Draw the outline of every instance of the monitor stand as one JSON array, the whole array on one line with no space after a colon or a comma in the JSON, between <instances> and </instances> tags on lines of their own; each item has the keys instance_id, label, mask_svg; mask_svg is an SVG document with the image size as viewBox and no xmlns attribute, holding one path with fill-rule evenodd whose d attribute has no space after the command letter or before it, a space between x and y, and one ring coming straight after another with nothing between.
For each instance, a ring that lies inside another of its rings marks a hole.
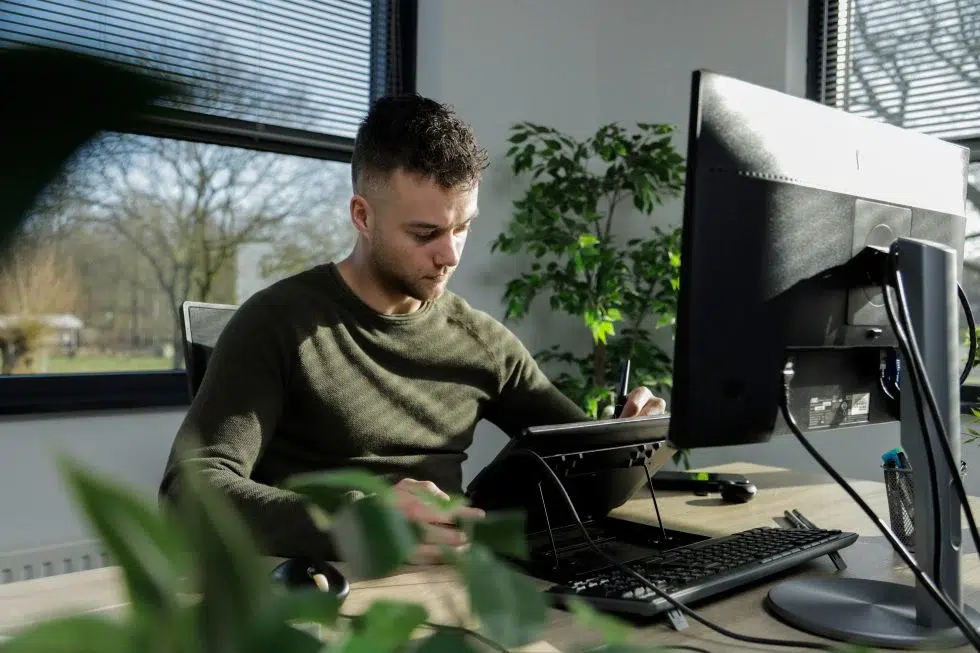
<instances>
[{"instance_id":1,"label":"monitor stand","mask_svg":"<svg viewBox=\"0 0 980 653\"><path fill-rule=\"evenodd\" d=\"M786 624L814 634L854 644L896 648L912 648L962 645L966 638L919 582L914 586L856 578L828 578L784 582L770 591L765 605ZM956 283L956 253L950 249L914 239L899 238L896 245L908 302L909 314L924 363L948 436L953 459L959 461L959 416L958 303ZM960 503L935 428L923 433L919 424L911 380L901 392L901 443L912 463L914 489L915 558L921 568L975 626L980 623L980 614L962 603ZM940 513L934 514L924 438L930 438L936 461ZM934 529L940 529L942 546L938 551L934 546ZM912 369L912 363L903 359L902 369ZM929 410L923 390L923 409ZM927 412L927 424L933 424Z\"/></svg>"}]
</instances>

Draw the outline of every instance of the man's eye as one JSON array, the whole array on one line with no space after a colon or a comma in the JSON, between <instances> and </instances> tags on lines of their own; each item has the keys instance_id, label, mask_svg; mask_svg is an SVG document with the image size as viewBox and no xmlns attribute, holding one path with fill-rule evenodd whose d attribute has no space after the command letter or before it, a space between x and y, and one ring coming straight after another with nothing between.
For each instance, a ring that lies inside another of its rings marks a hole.
<instances>
[{"instance_id":1,"label":"man's eye","mask_svg":"<svg viewBox=\"0 0 980 653\"><path fill-rule=\"evenodd\" d=\"M435 236L434 232L428 232L426 233L414 233L413 235L415 239L421 242L426 242L431 240Z\"/></svg>"}]
</instances>

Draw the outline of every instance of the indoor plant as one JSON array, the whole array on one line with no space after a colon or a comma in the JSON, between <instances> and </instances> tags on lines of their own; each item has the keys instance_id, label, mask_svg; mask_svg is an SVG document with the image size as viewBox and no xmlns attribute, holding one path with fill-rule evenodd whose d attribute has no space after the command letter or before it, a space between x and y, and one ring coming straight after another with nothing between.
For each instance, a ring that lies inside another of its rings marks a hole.
<instances>
[{"instance_id":1,"label":"indoor plant","mask_svg":"<svg viewBox=\"0 0 980 653\"><path fill-rule=\"evenodd\" d=\"M606 414L616 401L614 395L620 364L630 359L632 385L645 385L660 393L669 390L671 375L670 355L654 340L654 330L673 325L679 284L680 228L666 229L647 224L657 204L679 195L683 186L684 161L672 145L673 126L638 122L632 133L616 123L603 125L585 140L577 140L553 128L525 121L512 126L508 155L515 175L528 174L531 182L524 195L514 202L515 216L492 244L492 251L529 254L533 260L528 271L508 282L504 296L507 318L518 319L526 316L535 297L548 294L551 309L582 317L591 337L589 351L581 357L556 345L535 354L540 364L564 363L563 371L552 376L556 385L594 417ZM621 241L622 224L630 205L642 219L644 236Z\"/></svg>"}]
</instances>

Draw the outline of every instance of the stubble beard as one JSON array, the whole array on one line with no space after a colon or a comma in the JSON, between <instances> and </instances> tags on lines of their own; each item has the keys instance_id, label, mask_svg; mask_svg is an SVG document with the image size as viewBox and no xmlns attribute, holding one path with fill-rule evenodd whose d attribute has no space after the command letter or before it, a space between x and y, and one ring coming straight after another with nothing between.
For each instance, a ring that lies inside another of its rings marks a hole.
<instances>
[{"instance_id":1,"label":"stubble beard","mask_svg":"<svg viewBox=\"0 0 980 653\"><path fill-rule=\"evenodd\" d=\"M375 274L378 280L388 292L407 296L422 302L435 300L443 294L445 288L444 283L438 283L424 278L414 279L401 272L393 262L382 252L374 251L372 257L372 262Z\"/></svg>"}]
</instances>

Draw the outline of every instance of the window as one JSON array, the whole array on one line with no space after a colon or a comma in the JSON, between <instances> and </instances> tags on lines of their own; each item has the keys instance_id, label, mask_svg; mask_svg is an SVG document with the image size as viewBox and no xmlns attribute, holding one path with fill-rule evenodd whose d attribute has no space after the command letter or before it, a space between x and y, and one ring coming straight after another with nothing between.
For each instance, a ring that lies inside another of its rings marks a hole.
<instances>
[{"instance_id":1,"label":"window","mask_svg":"<svg viewBox=\"0 0 980 653\"><path fill-rule=\"evenodd\" d=\"M0 16L0 48L49 46L90 53L157 72L181 83L189 92L161 104L125 132L109 132L88 143L36 205L22 235L0 259L0 413L187 404L188 397L177 312L183 300L240 303L257 290L286 275L346 254L354 240L346 210L351 191L349 159L357 126L375 96L414 89L415 4L404 0L26 0L7 2Z\"/></svg>"},{"instance_id":2,"label":"window","mask_svg":"<svg viewBox=\"0 0 980 653\"><path fill-rule=\"evenodd\" d=\"M811 0L808 95L813 99L847 111L969 146L971 155L967 194L967 218L963 284L974 314L980 319L980 57L976 46L980 41L980 3L975 0ZM972 388L964 388L964 398L975 402L980 396L980 368L971 375Z\"/></svg>"}]
</instances>

